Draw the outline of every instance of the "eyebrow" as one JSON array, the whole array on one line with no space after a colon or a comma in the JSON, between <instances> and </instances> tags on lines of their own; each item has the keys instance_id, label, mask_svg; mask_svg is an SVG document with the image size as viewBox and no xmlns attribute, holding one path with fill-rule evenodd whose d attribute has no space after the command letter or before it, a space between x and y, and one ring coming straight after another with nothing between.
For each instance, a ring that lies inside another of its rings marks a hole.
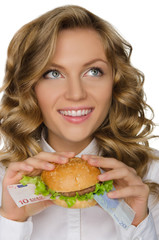
<instances>
[{"instance_id":1,"label":"eyebrow","mask_svg":"<svg viewBox=\"0 0 159 240\"><path fill-rule=\"evenodd\" d=\"M108 62L102 59L98 58L96 59L94 59L84 64L83 67L86 67L96 62L100 62L98 61L105 63L107 66L108 64ZM60 65L55 63L51 63L51 66L54 67L61 68L62 69L66 69L64 67Z\"/></svg>"},{"instance_id":2,"label":"eyebrow","mask_svg":"<svg viewBox=\"0 0 159 240\"><path fill-rule=\"evenodd\" d=\"M96 62L99 62L100 61L108 65L108 62L102 59L94 59L88 62L83 65L85 67L92 64Z\"/></svg>"}]
</instances>

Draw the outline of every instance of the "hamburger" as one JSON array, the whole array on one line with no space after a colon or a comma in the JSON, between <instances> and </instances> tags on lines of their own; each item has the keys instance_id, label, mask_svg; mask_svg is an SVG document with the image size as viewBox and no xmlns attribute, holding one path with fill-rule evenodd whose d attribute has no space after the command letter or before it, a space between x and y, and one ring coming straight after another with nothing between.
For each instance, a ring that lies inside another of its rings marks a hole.
<instances>
[{"instance_id":1,"label":"hamburger","mask_svg":"<svg viewBox=\"0 0 159 240\"><path fill-rule=\"evenodd\" d=\"M41 194L45 196L50 195L50 197L56 205L59 205L63 207L70 208L84 208L93 206L98 203L94 200L94 194L99 194L97 195L103 194L112 190L113 186L113 181L99 182L98 178L97 178L100 173L99 168L89 165L87 161L83 160L80 158L75 157L70 159L66 164L55 164L54 170L50 171L42 171L41 176L31 177L25 175L20 182L24 185L31 183L35 184L36 186L35 190L35 194Z\"/></svg>"}]
</instances>

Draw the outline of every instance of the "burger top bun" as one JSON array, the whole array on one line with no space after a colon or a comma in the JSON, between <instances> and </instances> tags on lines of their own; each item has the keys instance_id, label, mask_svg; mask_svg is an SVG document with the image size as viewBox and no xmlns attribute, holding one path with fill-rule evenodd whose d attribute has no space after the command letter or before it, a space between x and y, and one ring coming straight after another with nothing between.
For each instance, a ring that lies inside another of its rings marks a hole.
<instances>
[{"instance_id":1,"label":"burger top bun","mask_svg":"<svg viewBox=\"0 0 159 240\"><path fill-rule=\"evenodd\" d=\"M94 185L98 182L97 176L100 174L100 170L96 167L94 167L88 164L87 161L80 159L82 158L75 157L74 158L70 158L68 162L65 164L55 164L55 169L51 171L43 171L41 175L42 179L49 188L57 192L66 192L77 191L90 187Z\"/></svg>"}]
</instances>

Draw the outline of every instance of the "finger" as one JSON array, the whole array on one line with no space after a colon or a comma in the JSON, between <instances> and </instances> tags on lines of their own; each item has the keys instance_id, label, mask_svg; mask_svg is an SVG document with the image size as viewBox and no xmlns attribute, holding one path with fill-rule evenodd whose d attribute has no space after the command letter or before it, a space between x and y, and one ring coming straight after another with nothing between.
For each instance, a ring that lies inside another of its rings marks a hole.
<instances>
[{"instance_id":1,"label":"finger","mask_svg":"<svg viewBox=\"0 0 159 240\"><path fill-rule=\"evenodd\" d=\"M117 190L112 191L108 193L107 194L109 198L119 198L117 199L122 198L134 197L143 198L147 198L149 194L149 189L147 185L146 184L142 184L140 185L132 186L128 186L124 188Z\"/></svg>"},{"instance_id":2,"label":"finger","mask_svg":"<svg viewBox=\"0 0 159 240\"><path fill-rule=\"evenodd\" d=\"M53 163L63 164L67 163L69 158L75 155L76 154L72 152L62 153L56 153L42 152L37 155L33 157L31 157L26 160L25 160L28 164L32 165L35 169L48 170L52 170L56 167L55 166Z\"/></svg>"},{"instance_id":3,"label":"finger","mask_svg":"<svg viewBox=\"0 0 159 240\"><path fill-rule=\"evenodd\" d=\"M54 166L53 162L48 161L39 159L38 157L31 157L26 160L25 161L26 163L32 166L34 170L53 170L55 168L55 164ZM65 162L63 159L63 163L66 163L66 159Z\"/></svg>"},{"instance_id":4,"label":"finger","mask_svg":"<svg viewBox=\"0 0 159 240\"><path fill-rule=\"evenodd\" d=\"M9 185L18 183L22 177L22 176L27 174L27 175L31 173L33 169L33 167L26 164L22 162L14 162L16 163L11 163L8 168L6 172L5 176L3 180L3 184L4 188Z\"/></svg>"},{"instance_id":5,"label":"finger","mask_svg":"<svg viewBox=\"0 0 159 240\"><path fill-rule=\"evenodd\" d=\"M88 154L84 154L80 157L83 158L81 159L88 160L92 158L101 158L101 156L94 155Z\"/></svg>"},{"instance_id":6,"label":"finger","mask_svg":"<svg viewBox=\"0 0 159 240\"><path fill-rule=\"evenodd\" d=\"M11 178L14 177L16 173L21 171L22 172L29 172L33 171L34 168L32 168L34 167L30 165L25 162L13 162L15 163L11 163L8 168L6 172L7 177Z\"/></svg>"},{"instance_id":7,"label":"finger","mask_svg":"<svg viewBox=\"0 0 159 240\"><path fill-rule=\"evenodd\" d=\"M107 158L99 156L89 155L83 155L82 158L86 160L87 160L90 165L102 168L112 169L115 168L119 168L125 166L126 166L123 162L116 160L118 159L112 158Z\"/></svg>"},{"instance_id":8,"label":"finger","mask_svg":"<svg viewBox=\"0 0 159 240\"><path fill-rule=\"evenodd\" d=\"M49 162L54 161L56 161L58 158L58 160L63 159L67 159L73 157L74 157L75 153L73 152L52 152L54 153L50 152L41 152L34 157L37 157L42 160L51 161Z\"/></svg>"},{"instance_id":9,"label":"finger","mask_svg":"<svg viewBox=\"0 0 159 240\"><path fill-rule=\"evenodd\" d=\"M10 164L6 173L7 177L11 178L15 176L18 172L20 177L22 174L29 173L36 169L46 170L50 170L54 169L54 165L49 162L62 163L60 164L65 163L68 161L68 158L72 157L76 154L73 152L62 152L58 153L58 152L53 153L45 152L40 152L40 153L33 157L31 157L22 162L16 162L10 163Z\"/></svg>"},{"instance_id":10,"label":"finger","mask_svg":"<svg viewBox=\"0 0 159 240\"><path fill-rule=\"evenodd\" d=\"M40 152L40 153L33 157L34 158L36 158L44 161L57 163L62 164L67 162L69 158L74 157L75 155L75 153L73 152L56 152L52 153L48 152Z\"/></svg>"},{"instance_id":11,"label":"finger","mask_svg":"<svg viewBox=\"0 0 159 240\"><path fill-rule=\"evenodd\" d=\"M142 181L140 177L138 176L137 176L136 172L134 173L131 168L127 167L122 167L124 168L119 168L108 171L103 173L98 176L98 178L100 181L104 181L121 179L125 180L128 184L133 185L137 185L142 184Z\"/></svg>"}]
</instances>

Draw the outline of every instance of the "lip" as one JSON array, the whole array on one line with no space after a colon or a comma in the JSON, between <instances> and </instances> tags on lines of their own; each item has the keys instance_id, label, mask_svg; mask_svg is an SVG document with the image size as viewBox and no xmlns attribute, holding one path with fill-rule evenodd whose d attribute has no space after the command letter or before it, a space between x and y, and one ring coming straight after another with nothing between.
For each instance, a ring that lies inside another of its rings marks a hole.
<instances>
[{"instance_id":1,"label":"lip","mask_svg":"<svg viewBox=\"0 0 159 240\"><path fill-rule=\"evenodd\" d=\"M92 109L93 111L94 107L78 106L80 107L67 107L60 109L58 109L58 113L60 111L64 111L75 110L75 111L79 110Z\"/></svg>"},{"instance_id":2,"label":"lip","mask_svg":"<svg viewBox=\"0 0 159 240\"><path fill-rule=\"evenodd\" d=\"M63 117L62 118L71 123L78 124L82 123L88 119L88 117L89 119L91 115L94 110L94 108L92 107L71 107L67 108L63 108L58 110L59 114ZM60 111L67 111L71 110L69 111L74 110L76 111L81 110L86 110L87 108L88 110L91 109L91 113L90 111L87 115L81 116L70 116L61 114Z\"/></svg>"}]
</instances>

